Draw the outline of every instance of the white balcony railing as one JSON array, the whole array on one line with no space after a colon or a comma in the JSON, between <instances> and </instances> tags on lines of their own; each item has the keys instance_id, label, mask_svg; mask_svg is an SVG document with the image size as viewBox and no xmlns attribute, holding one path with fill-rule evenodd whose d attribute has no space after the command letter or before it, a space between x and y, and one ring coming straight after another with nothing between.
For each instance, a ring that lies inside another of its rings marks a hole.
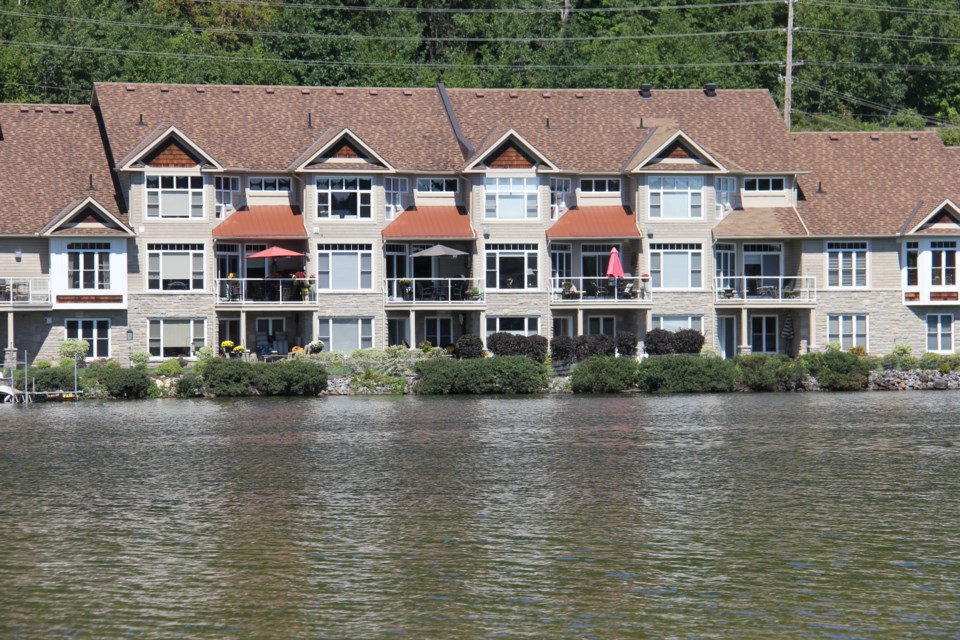
<instances>
[{"instance_id":1,"label":"white balcony railing","mask_svg":"<svg viewBox=\"0 0 960 640\"><path fill-rule=\"evenodd\" d=\"M647 302L652 302L652 292L649 288L649 281L638 278L578 277L574 278L551 278L552 300L557 301L583 301L587 302L612 301L625 303L642 301Z\"/></svg>"},{"instance_id":2,"label":"white balcony railing","mask_svg":"<svg viewBox=\"0 0 960 640\"><path fill-rule=\"evenodd\" d=\"M316 291L314 285L305 280L296 280L292 278L267 278L263 279L247 278L225 278L216 280L217 300L223 302L305 305L316 301Z\"/></svg>"},{"instance_id":3,"label":"white balcony railing","mask_svg":"<svg viewBox=\"0 0 960 640\"><path fill-rule=\"evenodd\" d=\"M715 278L716 301L741 301L748 300L792 303L797 302L811 302L816 300L816 278L811 276L784 276L780 277L766 276L723 276Z\"/></svg>"},{"instance_id":4,"label":"white balcony railing","mask_svg":"<svg viewBox=\"0 0 960 640\"><path fill-rule=\"evenodd\" d=\"M385 280L385 294L387 303L422 303L429 304L442 303L459 304L484 302L484 294L477 281L461 278L391 278Z\"/></svg>"},{"instance_id":5,"label":"white balcony railing","mask_svg":"<svg viewBox=\"0 0 960 640\"><path fill-rule=\"evenodd\" d=\"M0 277L0 305L46 305L51 303L50 283L48 277Z\"/></svg>"}]
</instances>

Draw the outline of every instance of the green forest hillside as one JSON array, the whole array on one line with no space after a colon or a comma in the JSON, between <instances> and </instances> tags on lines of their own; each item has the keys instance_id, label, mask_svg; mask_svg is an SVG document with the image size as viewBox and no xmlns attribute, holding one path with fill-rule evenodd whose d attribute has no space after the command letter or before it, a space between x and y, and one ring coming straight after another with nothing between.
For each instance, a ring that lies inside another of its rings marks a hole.
<instances>
[{"instance_id":1,"label":"green forest hillside","mask_svg":"<svg viewBox=\"0 0 960 640\"><path fill-rule=\"evenodd\" d=\"M452 87L636 87L648 81L658 88L690 88L712 81L722 88L767 88L782 102L788 5L782 0L631 0L521 0L517 3L485 0L155 0L3 0L0 9L0 101L88 102L93 81L271 84L424 86L441 81ZM800 0L795 3L793 121L803 127L850 129L885 126L940 126L960 122L960 7L955 0Z\"/></svg>"}]
</instances>

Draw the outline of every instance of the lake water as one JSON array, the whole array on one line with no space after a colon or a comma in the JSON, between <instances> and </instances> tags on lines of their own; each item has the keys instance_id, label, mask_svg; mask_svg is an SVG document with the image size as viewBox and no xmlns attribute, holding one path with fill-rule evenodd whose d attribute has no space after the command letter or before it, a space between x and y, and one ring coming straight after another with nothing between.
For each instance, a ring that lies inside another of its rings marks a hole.
<instances>
[{"instance_id":1,"label":"lake water","mask_svg":"<svg viewBox=\"0 0 960 640\"><path fill-rule=\"evenodd\" d=\"M960 394L949 392L902 393L498 398L337 397L289 400L89 402L72 405L0 406L0 637L337 638L467 638L782 637L847 638L960 637Z\"/></svg>"}]
</instances>

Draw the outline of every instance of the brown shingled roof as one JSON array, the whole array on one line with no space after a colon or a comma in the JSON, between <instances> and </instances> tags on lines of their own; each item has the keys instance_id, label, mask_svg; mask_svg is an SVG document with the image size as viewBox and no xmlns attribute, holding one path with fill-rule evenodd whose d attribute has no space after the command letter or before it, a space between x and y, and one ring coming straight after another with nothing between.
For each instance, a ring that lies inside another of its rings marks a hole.
<instances>
[{"instance_id":1,"label":"brown shingled roof","mask_svg":"<svg viewBox=\"0 0 960 640\"><path fill-rule=\"evenodd\" d=\"M649 133L648 123L669 119L712 155L730 160L732 165L748 171L786 172L805 168L797 166L790 155L789 132L768 92L764 90L719 90L715 98L706 98L701 90L654 90L652 98L644 99L634 90L587 89L583 90L447 89L465 136L475 147L493 132L512 127L562 170L598 173L618 173L633 158Z\"/></svg>"},{"instance_id":2,"label":"brown shingled roof","mask_svg":"<svg viewBox=\"0 0 960 640\"><path fill-rule=\"evenodd\" d=\"M65 105L29 105L0 104L0 123L4 136L0 143L0 235L36 234L65 209L89 196L127 225L127 217L118 210L114 185L93 110L88 106ZM88 190L92 174L94 190Z\"/></svg>"},{"instance_id":3,"label":"brown shingled roof","mask_svg":"<svg viewBox=\"0 0 960 640\"><path fill-rule=\"evenodd\" d=\"M813 172L799 177L801 196L798 208L812 236L849 236L894 235L916 224L947 199L960 203L960 156L944 146L936 132L807 132L793 134L798 157Z\"/></svg>"},{"instance_id":4,"label":"brown shingled roof","mask_svg":"<svg viewBox=\"0 0 960 640\"><path fill-rule=\"evenodd\" d=\"M424 171L448 171L462 164L463 158L451 130L436 89L272 87L256 86L204 86L200 93L195 85L169 85L96 83L94 102L101 110L115 161L125 156L159 123L175 126L227 169L268 170L285 170L329 130L336 132L348 128L397 169ZM142 113L145 126L138 125Z\"/></svg>"},{"instance_id":5,"label":"brown shingled roof","mask_svg":"<svg viewBox=\"0 0 960 640\"><path fill-rule=\"evenodd\" d=\"M808 235L803 223L795 210L789 207L780 207L776 208L753 208L737 210L729 213L713 230L714 237L718 239L725 238L775 238L800 237Z\"/></svg>"}]
</instances>

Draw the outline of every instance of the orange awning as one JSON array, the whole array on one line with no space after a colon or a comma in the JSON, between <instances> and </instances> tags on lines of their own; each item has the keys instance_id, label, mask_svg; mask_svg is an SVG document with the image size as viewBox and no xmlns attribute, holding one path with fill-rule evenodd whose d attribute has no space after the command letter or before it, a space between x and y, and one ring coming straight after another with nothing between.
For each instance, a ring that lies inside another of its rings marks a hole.
<instances>
[{"instance_id":1,"label":"orange awning","mask_svg":"<svg viewBox=\"0 0 960 640\"><path fill-rule=\"evenodd\" d=\"M575 208L566 212L547 232L547 237L551 239L573 239L602 238L606 239L621 238L638 238L642 237L634 216L629 208L621 206L594 206L592 207Z\"/></svg>"},{"instance_id":2,"label":"orange awning","mask_svg":"<svg viewBox=\"0 0 960 640\"><path fill-rule=\"evenodd\" d=\"M383 238L395 239L474 239L475 235L470 223L470 218L463 209L452 206L430 206L409 209L403 212L382 231Z\"/></svg>"},{"instance_id":3,"label":"orange awning","mask_svg":"<svg viewBox=\"0 0 960 640\"><path fill-rule=\"evenodd\" d=\"M240 209L228 217L213 230L213 236L220 238L235 238L280 239L287 238L306 239L308 236L303 223L303 217L298 208L287 205L272 205L268 206L252 206L247 209Z\"/></svg>"}]
</instances>

